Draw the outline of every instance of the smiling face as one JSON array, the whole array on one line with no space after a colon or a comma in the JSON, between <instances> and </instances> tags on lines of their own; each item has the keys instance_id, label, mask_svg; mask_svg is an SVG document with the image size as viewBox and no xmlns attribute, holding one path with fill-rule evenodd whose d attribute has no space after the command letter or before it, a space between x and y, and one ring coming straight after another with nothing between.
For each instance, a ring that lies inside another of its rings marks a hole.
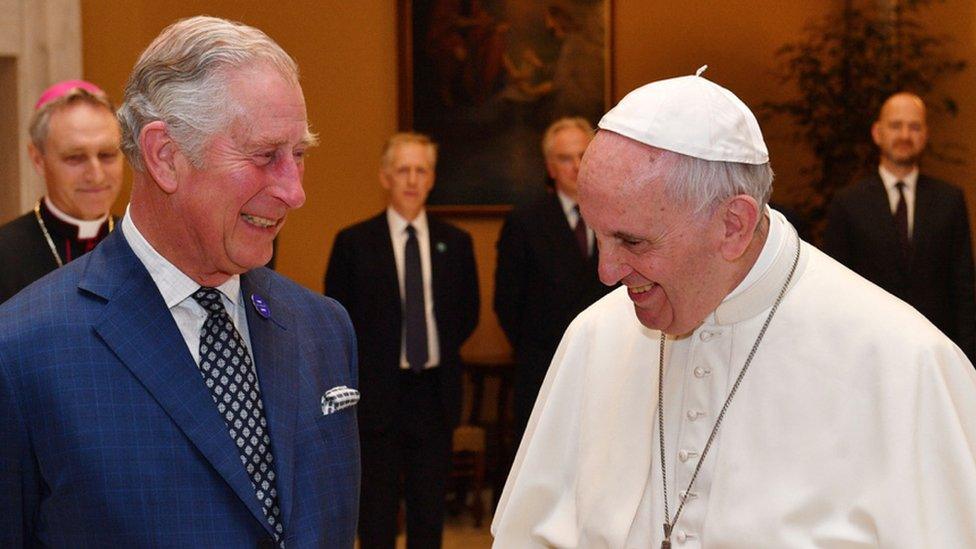
<instances>
[{"instance_id":1,"label":"smiling face","mask_svg":"<svg viewBox=\"0 0 976 549\"><path fill-rule=\"evenodd\" d=\"M187 232L181 250L176 251L184 260L176 266L199 281L209 280L218 284L228 277L265 264L271 257L273 240L281 228L289 211L301 206L306 199L302 184L305 150L310 144L304 99L299 85L267 65L233 71L227 76L229 95L239 113L227 128L211 138L205 148L202 168L193 167L186 158L180 163L178 188L171 196L172 206Z\"/></svg>"},{"instance_id":2,"label":"smiling face","mask_svg":"<svg viewBox=\"0 0 976 549\"><path fill-rule=\"evenodd\" d=\"M881 153L881 162L888 170L900 175L902 171L913 169L927 144L927 130L925 106L921 99L914 95L905 93L900 93L891 97L884 103L878 119L872 127L872 136Z\"/></svg>"},{"instance_id":3,"label":"smiling face","mask_svg":"<svg viewBox=\"0 0 976 549\"><path fill-rule=\"evenodd\" d=\"M83 101L74 101L50 114L47 134L42 151L30 144L29 153L33 164L38 173L44 177L48 196L58 209L77 219L92 220L105 216L119 193L122 184L123 160L120 150L120 130L115 117L108 108Z\"/></svg>"},{"instance_id":4,"label":"smiling face","mask_svg":"<svg viewBox=\"0 0 976 549\"><path fill-rule=\"evenodd\" d=\"M723 258L722 250L725 227L717 208L696 215L690 205L680 204L671 199L660 180L646 181L646 168L661 151L605 130L597 135L584 156L579 178L579 203L586 222L595 232L599 247L599 272L602 283L609 285L619 282L626 286L638 319L645 326L675 336L691 332L716 308L735 285L730 263Z\"/></svg>"},{"instance_id":5,"label":"smiling face","mask_svg":"<svg viewBox=\"0 0 976 549\"><path fill-rule=\"evenodd\" d=\"M395 145L388 163L380 171L381 186L389 192L389 201L394 210L406 220L413 221L423 208L428 195L434 184L435 175L431 147L420 143L408 141Z\"/></svg>"}]
</instances>

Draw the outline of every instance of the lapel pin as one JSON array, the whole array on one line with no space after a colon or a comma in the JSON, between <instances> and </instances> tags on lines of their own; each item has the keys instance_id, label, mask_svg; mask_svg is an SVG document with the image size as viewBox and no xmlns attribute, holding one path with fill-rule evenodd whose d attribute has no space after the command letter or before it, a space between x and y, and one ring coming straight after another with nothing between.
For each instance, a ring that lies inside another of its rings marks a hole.
<instances>
[{"instance_id":1,"label":"lapel pin","mask_svg":"<svg viewBox=\"0 0 976 549\"><path fill-rule=\"evenodd\" d=\"M447 250L447 246L444 242L438 241L436 244L436 249L439 253L443 253Z\"/></svg>"},{"instance_id":2,"label":"lapel pin","mask_svg":"<svg viewBox=\"0 0 976 549\"><path fill-rule=\"evenodd\" d=\"M270 308L268 306L266 301L260 296L256 294L252 294L251 299L253 305L255 309L263 318L268 319L270 318L271 314Z\"/></svg>"}]
</instances>

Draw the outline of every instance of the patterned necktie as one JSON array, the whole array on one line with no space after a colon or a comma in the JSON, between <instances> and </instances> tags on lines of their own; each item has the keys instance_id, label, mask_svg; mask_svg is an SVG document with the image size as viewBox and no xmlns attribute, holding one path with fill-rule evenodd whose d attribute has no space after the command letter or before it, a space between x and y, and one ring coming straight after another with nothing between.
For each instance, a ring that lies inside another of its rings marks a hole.
<instances>
[{"instance_id":1,"label":"patterned necktie","mask_svg":"<svg viewBox=\"0 0 976 549\"><path fill-rule=\"evenodd\" d=\"M911 239L909 235L907 204L904 193L905 183L900 181L896 183L899 196L894 215L894 219L899 241L899 246L904 260L908 261L911 254Z\"/></svg>"},{"instance_id":2,"label":"patterned necktie","mask_svg":"<svg viewBox=\"0 0 976 549\"><path fill-rule=\"evenodd\" d=\"M586 224L580 213L579 206L577 205L573 207L577 215L577 221L574 229L574 233L580 252L584 258L589 258L589 245Z\"/></svg>"},{"instance_id":3,"label":"patterned necktie","mask_svg":"<svg viewBox=\"0 0 976 549\"><path fill-rule=\"evenodd\" d=\"M283 530L278 502L271 444L255 369L248 349L225 309L217 289L202 286L191 296L209 313L200 331L199 368L218 410L226 424L231 438L239 449L241 461L250 478L265 515L273 530L276 541L282 544Z\"/></svg>"},{"instance_id":4,"label":"patterned necktie","mask_svg":"<svg viewBox=\"0 0 976 549\"><path fill-rule=\"evenodd\" d=\"M427 330L425 310L425 301L419 244L415 228L409 224L406 229L408 236L405 246L404 283L405 292L404 307L405 340L406 346L406 358L411 370L418 372L422 371L429 357L427 343Z\"/></svg>"}]
</instances>

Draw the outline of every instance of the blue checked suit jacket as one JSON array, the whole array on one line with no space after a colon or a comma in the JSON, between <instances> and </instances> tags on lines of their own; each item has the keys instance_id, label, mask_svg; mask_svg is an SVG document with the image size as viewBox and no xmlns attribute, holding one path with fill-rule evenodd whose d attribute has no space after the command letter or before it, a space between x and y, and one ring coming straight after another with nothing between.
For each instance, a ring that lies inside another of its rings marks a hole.
<instances>
[{"instance_id":1,"label":"blue checked suit jacket","mask_svg":"<svg viewBox=\"0 0 976 549\"><path fill-rule=\"evenodd\" d=\"M168 309L149 275L118 230L92 252L45 277L0 307L0 547L38 546L67 547L253 547L268 543L270 532L236 448ZM242 275L249 331L272 442L287 547L353 547L358 508L359 454L355 406L323 416L321 395L338 385L357 388L356 343L350 319L340 305L263 268ZM269 319L261 317L250 304L253 293L263 297L272 312Z\"/></svg>"}]
</instances>

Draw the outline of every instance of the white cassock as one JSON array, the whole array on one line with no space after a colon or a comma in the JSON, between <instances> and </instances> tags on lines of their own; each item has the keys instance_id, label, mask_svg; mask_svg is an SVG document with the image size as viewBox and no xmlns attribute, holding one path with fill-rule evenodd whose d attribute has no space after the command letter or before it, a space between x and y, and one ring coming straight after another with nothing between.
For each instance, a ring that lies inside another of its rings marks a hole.
<instances>
[{"instance_id":1,"label":"white cassock","mask_svg":"<svg viewBox=\"0 0 976 549\"><path fill-rule=\"evenodd\" d=\"M742 284L690 335L667 341L664 385L666 461L670 512L674 513L724 401L786 279L799 243L801 256L793 280L724 419L672 534L672 548L976 548L976 372L960 350L919 313L799 239L781 214L770 210L771 231L758 261ZM658 548L663 538L664 511L657 423L659 333L639 325L624 287L585 310L568 329L554 357L491 525L497 548Z\"/></svg>"}]
</instances>

